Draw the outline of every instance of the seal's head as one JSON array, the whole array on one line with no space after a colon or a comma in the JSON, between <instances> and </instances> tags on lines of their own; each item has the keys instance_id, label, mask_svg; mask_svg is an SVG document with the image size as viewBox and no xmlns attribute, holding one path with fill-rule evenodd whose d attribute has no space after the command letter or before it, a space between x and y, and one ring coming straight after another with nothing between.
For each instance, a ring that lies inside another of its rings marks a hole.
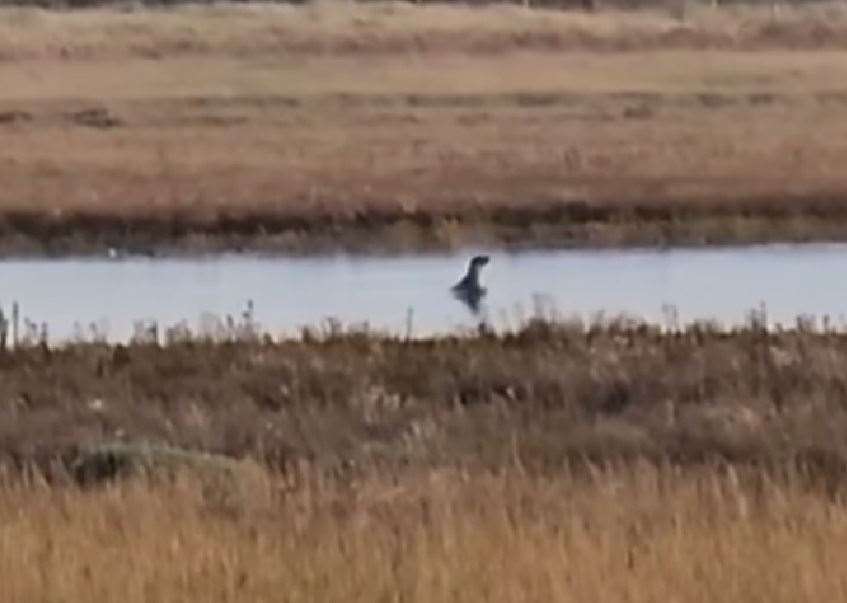
<instances>
[{"instance_id":1,"label":"seal's head","mask_svg":"<svg viewBox=\"0 0 847 603\"><path fill-rule=\"evenodd\" d=\"M483 266L489 263L490 259L488 256L476 256L471 259L470 266L477 269L477 270Z\"/></svg>"}]
</instances>

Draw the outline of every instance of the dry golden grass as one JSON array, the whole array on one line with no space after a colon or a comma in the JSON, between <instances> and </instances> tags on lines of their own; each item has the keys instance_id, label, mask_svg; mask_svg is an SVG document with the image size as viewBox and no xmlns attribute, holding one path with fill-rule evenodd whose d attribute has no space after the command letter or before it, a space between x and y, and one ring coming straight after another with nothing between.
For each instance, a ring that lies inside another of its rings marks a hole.
<instances>
[{"instance_id":1,"label":"dry golden grass","mask_svg":"<svg viewBox=\"0 0 847 603\"><path fill-rule=\"evenodd\" d=\"M439 95L499 95L521 93L619 94L636 93L663 95L705 94L726 95L772 94L796 96L841 91L838 82L847 75L845 50L736 52L721 50L659 50L617 53L516 51L503 56L441 54L426 55L297 57L288 55L254 58L202 56L170 57L154 61L135 58L116 60L65 61L50 59L0 63L0 76L6 84L0 91L0 102L82 99L88 101L152 100L198 98L226 99L241 98L291 97L304 99L324 95L383 96L420 94Z\"/></svg>"},{"instance_id":2,"label":"dry golden grass","mask_svg":"<svg viewBox=\"0 0 847 603\"><path fill-rule=\"evenodd\" d=\"M500 601L709 602L718 600L760 602L838 601L847 596L843 558L847 550L847 508L818 489L801 485L801 480L770 480L762 474L741 475L715 467L679 470L638 463L603 469L582 477L559 475L533 479L512 468L496 475L452 470L369 476L347 481L322 478L307 471L294 477L255 479L251 497L223 505L190 476L170 484L132 480L92 491L7 484L0 492L0 592L4 601L310 601Z\"/></svg>"},{"instance_id":3,"label":"dry golden grass","mask_svg":"<svg viewBox=\"0 0 847 603\"><path fill-rule=\"evenodd\" d=\"M325 245L356 248L375 241L390 249L474 242L501 244L736 242L845 238L847 99L836 83L847 78L847 62L837 34L847 15L837 4L787 10L776 16L763 9L695 10L684 19L655 12L582 14L519 8L320 3L306 6L187 7L164 11L47 12L24 8L0 11L0 96L0 179L0 244L5 249L56 248L77 250L97 245L102 231L140 234L152 247L193 233L226 239L221 245L262 247L255 235L279 235L268 247L286 249ZM643 220L644 206L659 207L663 220ZM23 223L13 214L32 213Z\"/></svg>"},{"instance_id":4,"label":"dry golden grass","mask_svg":"<svg viewBox=\"0 0 847 603\"><path fill-rule=\"evenodd\" d=\"M747 222L733 235L731 218L747 211L804 217L814 208L825 220L821 223L798 220L788 231L788 238L839 238L847 184L842 167L847 161L847 102L837 94L773 92L770 84L757 93L749 78L739 91L705 94L706 86L686 85L687 92L581 93L551 77L546 92L537 79L531 93L512 92L510 83L498 94L494 82L475 84L470 74L477 63L469 61L452 72L454 85L428 82L449 92L433 94L423 76L435 67L420 67L420 87L384 79L375 93L365 85L350 96L327 93L334 76L304 84L283 84L267 95L239 85L234 62L228 77L202 79L196 99L174 85L172 98L62 100L55 91L34 85L28 90L46 101L4 100L0 111L27 115L1 127L5 144L0 151L0 210L40 212L59 223L78 212L106 218L140 217L181 221L185 231L221 228L221 216L251 218L269 234L281 234L292 226L313 236L325 219L339 224L430 220L434 237L449 245L451 234L434 231L442 219L487 223L501 209L525 212L524 222L505 216L497 226L518 224L517 237L532 242L594 240L594 234L556 230L547 238L526 228L527 223L560 225L543 212L570 203L581 203L617 214L592 217L600 228L609 222L634 223L626 213L639 205L666 207L674 214L688 211L719 215L715 207L730 206L713 239L699 223L681 241L778 239L773 223L753 232ZM122 62L99 73L99 63L80 66L93 71L88 90L104 90L118 68L138 77L138 92L163 93L191 65L162 62L133 66ZM632 242L661 242L671 232L648 226L634 225ZM332 61L313 66L313 75L350 71L350 63ZM625 74L633 55L604 58L606 66ZM100 108L113 128L86 121L85 111ZM529 74L528 64L516 57L499 67ZM141 84L154 66L159 85ZM416 77L399 75L402 61L390 67L400 80ZM43 81L63 82L57 71ZM551 74L558 59L546 56ZM504 241L496 231L486 243ZM597 240L617 240L606 231ZM847 64L832 55L831 65ZM496 66L481 59L492 74ZM249 69L240 76L252 82Z\"/></svg>"},{"instance_id":5,"label":"dry golden grass","mask_svg":"<svg viewBox=\"0 0 847 603\"><path fill-rule=\"evenodd\" d=\"M80 344L54 350L24 347L0 355L0 447L0 579L0 601L452 601L755 602L842 601L847 593L843 556L847 553L845 365L847 336L807 329L766 333L755 325L748 328L729 334L693 327L676 334L624 322L596 323L590 330L535 321L513 335L407 342L333 331L301 342L107 346Z\"/></svg>"}]
</instances>

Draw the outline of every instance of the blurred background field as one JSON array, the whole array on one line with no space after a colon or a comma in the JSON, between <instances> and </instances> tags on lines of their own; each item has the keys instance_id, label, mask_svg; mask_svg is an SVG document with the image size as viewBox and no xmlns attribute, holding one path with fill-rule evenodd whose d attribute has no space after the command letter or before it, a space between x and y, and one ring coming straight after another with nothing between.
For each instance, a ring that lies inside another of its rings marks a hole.
<instances>
[{"instance_id":1,"label":"blurred background field","mask_svg":"<svg viewBox=\"0 0 847 603\"><path fill-rule=\"evenodd\" d=\"M405 243L387 242L387 249L448 247L482 229L496 246L518 238L530 244L684 244L845 239L844 165L846 150L843 34L847 14L840 5L693 7L683 15L666 8L578 12L503 6L320 3L304 5L187 6L163 10L100 8L74 12L9 7L0 11L0 129L5 143L0 154L0 237L8 249L27 250L18 240L26 237L43 250L60 240L83 252L103 229L116 228L164 245L176 239L190 249L192 233L226 242L228 235L245 234L246 247L261 248L261 236L298 232L302 251L324 249L328 235L339 249L352 250L396 227L410 232ZM452 244L438 234L447 223L458 230Z\"/></svg>"}]
</instances>

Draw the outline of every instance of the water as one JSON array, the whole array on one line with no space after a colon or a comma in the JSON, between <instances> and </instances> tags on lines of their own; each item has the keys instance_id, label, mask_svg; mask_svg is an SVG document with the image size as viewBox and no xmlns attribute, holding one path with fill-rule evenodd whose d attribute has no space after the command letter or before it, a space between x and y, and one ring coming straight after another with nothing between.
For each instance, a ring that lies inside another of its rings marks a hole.
<instances>
[{"instance_id":1,"label":"water","mask_svg":"<svg viewBox=\"0 0 847 603\"><path fill-rule=\"evenodd\" d=\"M412 325L415 336L473 326L479 321L449 293L449 287L462 276L471 253L453 256L350 257L342 256L303 258L241 256L221 256L203 259L96 259L0 261L0 303L8 311L13 299L20 302L22 316L49 324L51 341L69 339L76 324L98 323L111 340L127 340L137 319L153 319L165 327L185 319L195 329L203 313L239 316L249 298L255 302L255 318L268 332L294 334L302 325L316 325L331 316L346 324L367 322L373 327L405 334L408 308L412 308ZM769 321L792 324L798 314L831 315L834 325L842 324L847 308L847 244L699 249L529 252L517 254L491 253L492 261L483 272L483 282L490 292L485 300L489 321L498 326L514 326L534 313L534 294L543 294L547 308L554 307L561 316L589 318L600 310L610 315L622 313L664 323L663 305L676 305L681 323L695 319L715 319L726 325L743 323L747 311L766 302Z\"/></svg>"}]
</instances>

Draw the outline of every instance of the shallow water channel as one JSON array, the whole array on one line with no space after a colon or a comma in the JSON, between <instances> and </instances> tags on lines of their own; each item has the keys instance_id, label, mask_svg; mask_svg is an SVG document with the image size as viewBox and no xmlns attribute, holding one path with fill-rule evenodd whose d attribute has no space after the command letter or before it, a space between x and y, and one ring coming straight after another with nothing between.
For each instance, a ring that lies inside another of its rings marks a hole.
<instances>
[{"instance_id":1,"label":"shallow water channel","mask_svg":"<svg viewBox=\"0 0 847 603\"><path fill-rule=\"evenodd\" d=\"M463 275L470 252L453 255L416 255L393 257L274 257L227 255L198 259L89 259L21 260L0 262L0 303L8 314L13 299L20 303L21 316L48 325L51 343L81 334L90 338L92 323L111 340L128 340L139 318L157 322L163 329L184 320L193 331L208 329L231 314L237 322L249 299L253 301L255 321L267 332L294 334L304 325L316 326L331 316L346 325L367 322L374 328L405 334L410 324L415 336L477 325L479 319L450 294L449 287ZM695 319L714 319L726 326L743 323L747 312L765 302L770 323L792 324L798 314L830 315L835 326L843 327L847 308L847 244L656 250L565 250L515 253L493 252L481 279L488 290L483 309L490 323L498 327L516 326L534 314L540 304L546 314L589 319L601 310L607 315L626 314L668 325L668 305L676 306L680 324Z\"/></svg>"}]
</instances>

